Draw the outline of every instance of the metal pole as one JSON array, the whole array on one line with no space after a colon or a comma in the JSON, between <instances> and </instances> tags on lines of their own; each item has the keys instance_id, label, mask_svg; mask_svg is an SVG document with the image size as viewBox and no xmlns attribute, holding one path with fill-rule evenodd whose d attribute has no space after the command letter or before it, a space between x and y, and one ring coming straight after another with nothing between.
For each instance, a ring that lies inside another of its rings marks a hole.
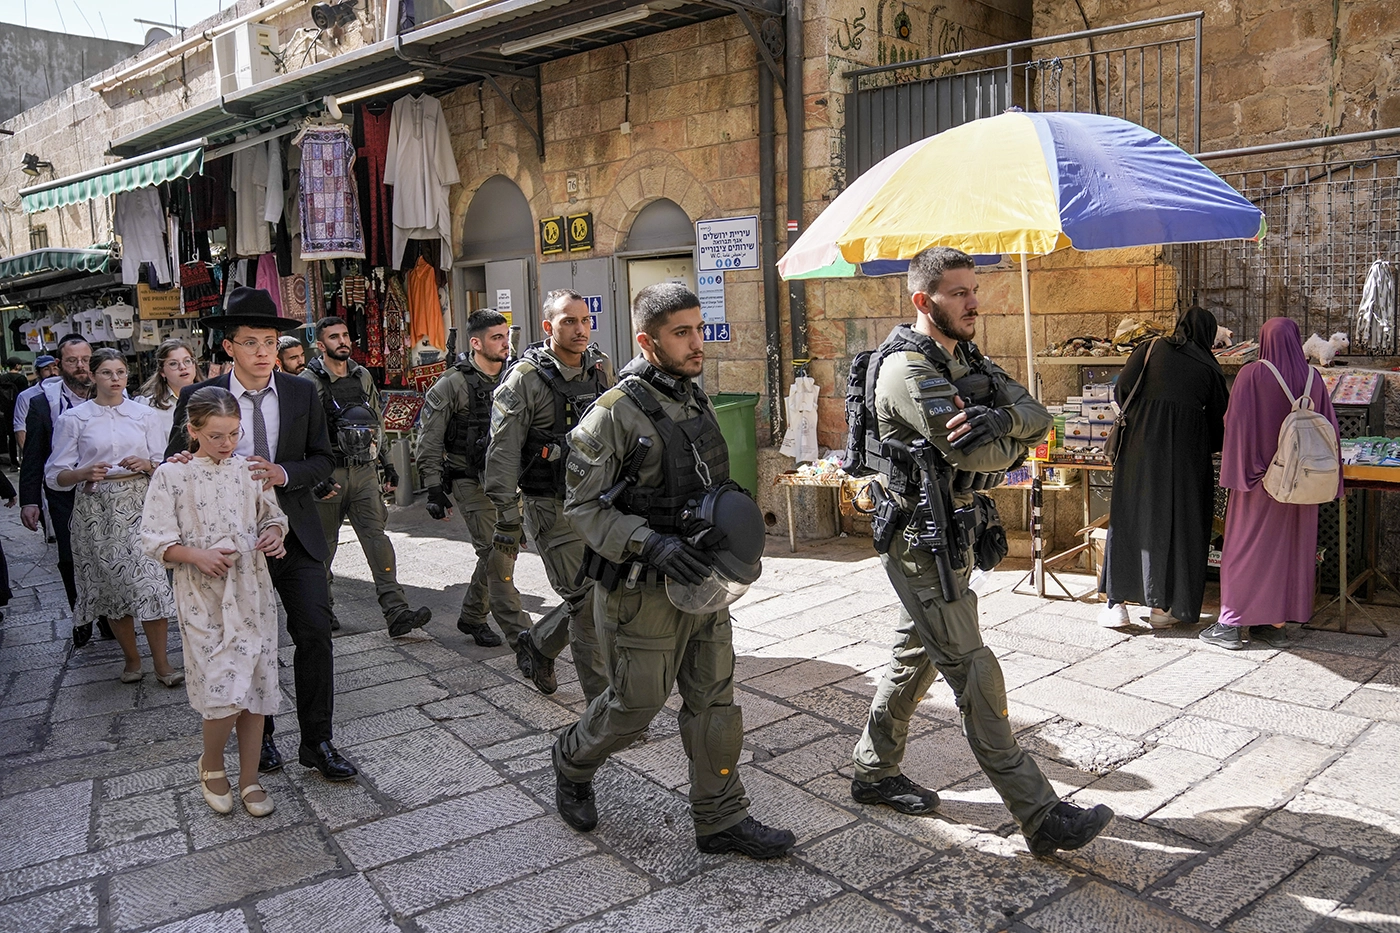
<instances>
[{"instance_id":1,"label":"metal pole","mask_svg":"<svg viewBox=\"0 0 1400 933\"><path fill-rule=\"evenodd\" d=\"M763 302L766 337L766 384L769 396L771 433L772 444L780 443L784 428L783 419L781 365L781 334L777 259L774 81L773 73L761 59L758 63L758 104L760 159L760 229L763 275Z\"/></svg>"},{"instance_id":2,"label":"metal pole","mask_svg":"<svg viewBox=\"0 0 1400 933\"><path fill-rule=\"evenodd\" d=\"M1194 113L1193 118L1194 124L1193 151L1199 152L1201 144L1201 114L1200 110L1202 67L1202 30L1203 18L1197 18L1194 22Z\"/></svg>"},{"instance_id":3,"label":"metal pole","mask_svg":"<svg viewBox=\"0 0 1400 933\"><path fill-rule=\"evenodd\" d=\"M1027 388L1038 400L1039 392L1036 384L1035 351L1032 330L1029 273L1027 265L1027 253L1020 254L1022 297L1027 366Z\"/></svg>"},{"instance_id":4,"label":"metal pole","mask_svg":"<svg viewBox=\"0 0 1400 933\"><path fill-rule=\"evenodd\" d=\"M789 247L799 237L802 229L804 197L804 150L805 106L803 90L804 52L803 43L803 21L804 5L802 0L786 0L785 102L787 122L787 239ZM808 350L805 281L791 279L788 283L789 313L792 330L792 361L795 371L803 370L808 361Z\"/></svg>"}]
</instances>

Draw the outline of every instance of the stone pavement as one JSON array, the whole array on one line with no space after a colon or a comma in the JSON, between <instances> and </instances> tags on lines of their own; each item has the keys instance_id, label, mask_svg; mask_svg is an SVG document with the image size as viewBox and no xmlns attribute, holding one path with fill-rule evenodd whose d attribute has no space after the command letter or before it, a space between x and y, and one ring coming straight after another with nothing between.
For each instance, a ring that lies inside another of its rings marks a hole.
<instances>
[{"instance_id":1,"label":"stone pavement","mask_svg":"<svg viewBox=\"0 0 1400 933\"><path fill-rule=\"evenodd\" d=\"M913 722L906 772L942 793L941 819L915 818L857 805L848 796L850 754L893 633L896 602L866 539L839 540L789 553L774 537L764 577L733 613L746 733L743 773L756 817L797 831L794 856L773 864L697 854L685 803L686 762L674 715L661 715L644 744L627 750L597 776L602 823L594 834L575 834L552 813L551 733L575 720L582 701L570 664L560 664L561 690L548 699L522 683L507 652L474 647L452 625L473 558L460 522L430 523L420 507L394 511L392 528L411 601L428 603L437 616L421 636L390 641L374 604L369 574L347 526L338 563L336 742L363 768L359 782L335 786L295 764L265 782L279 807L270 819L214 815L202 801L193 776L199 724L181 689L118 683L119 651L100 639L74 654L53 552L6 514L0 528L17 594L0 625L0 930L403 931L765 931L1155 933L1221 928L1242 933L1400 929L1400 641L1295 631L1291 649L1223 652L1197 642L1194 631L1104 630L1094 624L1095 605L1037 600L1010 592L1018 574L997 572L981 605L987 641L1003 660L1014 723L1060 792L1082 804L1106 802L1120 814L1101 839L1064 859L1034 860L970 756L946 686L936 683ZM526 553L517 572L528 610L540 612L547 589L539 559ZM294 759L290 667L279 744ZM1392 635L1400 631L1400 610L1379 611Z\"/></svg>"}]
</instances>

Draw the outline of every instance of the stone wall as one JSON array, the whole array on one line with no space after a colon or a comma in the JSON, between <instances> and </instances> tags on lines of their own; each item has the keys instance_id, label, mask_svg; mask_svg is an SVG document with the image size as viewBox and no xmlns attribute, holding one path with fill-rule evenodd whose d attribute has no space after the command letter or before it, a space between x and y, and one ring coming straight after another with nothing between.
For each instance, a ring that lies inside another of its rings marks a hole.
<instances>
[{"instance_id":1,"label":"stone wall","mask_svg":"<svg viewBox=\"0 0 1400 933\"><path fill-rule=\"evenodd\" d=\"M55 32L0 22L0 121L6 120L30 107L39 105L58 91L101 71L137 52L140 47L132 43Z\"/></svg>"}]
</instances>

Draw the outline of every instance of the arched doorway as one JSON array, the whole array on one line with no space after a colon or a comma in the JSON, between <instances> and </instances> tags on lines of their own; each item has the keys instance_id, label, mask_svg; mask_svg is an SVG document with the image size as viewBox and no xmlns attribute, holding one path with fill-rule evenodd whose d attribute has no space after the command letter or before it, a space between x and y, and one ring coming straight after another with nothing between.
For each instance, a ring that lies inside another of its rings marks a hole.
<instances>
[{"instance_id":1,"label":"arched doorway","mask_svg":"<svg viewBox=\"0 0 1400 933\"><path fill-rule=\"evenodd\" d=\"M535 256L534 239L534 220L528 202L516 183L503 175L494 175L481 184L475 193L464 217L458 257L454 264L454 323L458 328L458 350L463 353L468 347L465 326L467 317L479 308L494 308L508 314L513 324L521 326L522 344L539 339L538 315L531 286Z\"/></svg>"},{"instance_id":2,"label":"arched doorway","mask_svg":"<svg viewBox=\"0 0 1400 933\"><path fill-rule=\"evenodd\" d=\"M645 206L632 221L622 250L615 257L618 307L629 309L633 298L644 287L662 282L678 282L695 291L697 287L695 268L695 228L690 216L675 202L666 198L659 198ZM628 348L633 347L635 336L630 325L630 314L625 314L626 321L622 328Z\"/></svg>"}]
</instances>

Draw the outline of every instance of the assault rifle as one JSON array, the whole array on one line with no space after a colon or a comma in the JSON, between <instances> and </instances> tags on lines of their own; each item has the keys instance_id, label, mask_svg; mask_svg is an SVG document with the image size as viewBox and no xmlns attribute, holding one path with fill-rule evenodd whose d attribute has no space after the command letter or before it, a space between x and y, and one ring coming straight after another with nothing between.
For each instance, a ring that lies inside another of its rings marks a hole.
<instances>
[{"instance_id":1,"label":"assault rifle","mask_svg":"<svg viewBox=\"0 0 1400 933\"><path fill-rule=\"evenodd\" d=\"M888 438L884 443L893 455L916 464L920 474L920 496L918 504L903 533L911 548L931 553L937 566L942 592L946 602L957 602L964 594L955 572L965 567L965 556L969 543L964 524L956 519L950 492L950 470L936 446L922 440L910 445Z\"/></svg>"}]
</instances>

